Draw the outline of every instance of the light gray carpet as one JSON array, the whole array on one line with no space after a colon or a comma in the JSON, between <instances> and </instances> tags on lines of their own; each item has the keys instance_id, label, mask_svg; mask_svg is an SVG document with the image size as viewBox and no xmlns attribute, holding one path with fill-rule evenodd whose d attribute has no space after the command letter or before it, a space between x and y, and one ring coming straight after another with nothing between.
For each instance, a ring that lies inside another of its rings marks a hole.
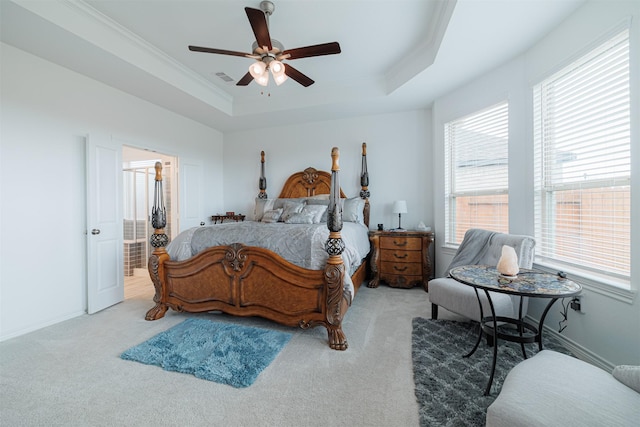
<instances>
[{"instance_id":1,"label":"light gray carpet","mask_svg":"<svg viewBox=\"0 0 640 427\"><path fill-rule=\"evenodd\" d=\"M120 353L195 315L169 311L163 319L151 322L143 320L146 311L153 306L150 289L148 297L131 299L93 315L86 315L13 339L0 343L0 426L215 426L419 426L418 407L414 391L411 351L412 318L431 316L428 295L422 288L395 289L382 285L374 290L362 286L346 316L344 327L350 346L345 352L331 350L327 344L327 333L323 327L304 331L255 318L238 319L216 314L203 314L196 317L292 332L293 337L278 356L250 387L239 389L186 375L120 359Z\"/></svg>"},{"instance_id":2,"label":"light gray carpet","mask_svg":"<svg viewBox=\"0 0 640 427\"><path fill-rule=\"evenodd\" d=\"M485 426L486 408L494 401L509 370L523 359L520 344L500 340L495 374L490 396L483 396L489 378L493 356L493 348L487 346L485 338L474 354L467 358L461 357L470 351L475 343L479 332L477 323L442 320L432 320L418 317L413 320L413 342L412 346L415 392L420 408L420 425L424 427L435 426ZM569 354L567 350L555 339L543 334L544 347ZM529 357L538 352L538 345L533 343L524 345Z\"/></svg>"}]
</instances>

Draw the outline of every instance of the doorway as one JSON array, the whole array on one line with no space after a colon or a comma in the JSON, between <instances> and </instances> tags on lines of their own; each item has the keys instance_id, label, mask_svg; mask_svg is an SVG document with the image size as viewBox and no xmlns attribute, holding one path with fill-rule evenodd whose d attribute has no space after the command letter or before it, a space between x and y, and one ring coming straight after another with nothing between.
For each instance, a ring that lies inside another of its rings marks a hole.
<instances>
[{"instance_id":1,"label":"doorway","mask_svg":"<svg viewBox=\"0 0 640 427\"><path fill-rule=\"evenodd\" d=\"M147 261L153 249L149 243L149 237L154 231L151 224L150 218L154 195L155 173L155 162L161 162L163 166L162 171L163 180L164 200L167 211L167 225L164 231L170 239L173 237L172 230L177 230L177 216L175 210L177 206L177 186L173 185L176 181L176 157L126 146L122 147L123 196L124 278L124 289L125 299L136 298L143 298L147 299L153 296L153 286L147 270Z\"/></svg>"}]
</instances>

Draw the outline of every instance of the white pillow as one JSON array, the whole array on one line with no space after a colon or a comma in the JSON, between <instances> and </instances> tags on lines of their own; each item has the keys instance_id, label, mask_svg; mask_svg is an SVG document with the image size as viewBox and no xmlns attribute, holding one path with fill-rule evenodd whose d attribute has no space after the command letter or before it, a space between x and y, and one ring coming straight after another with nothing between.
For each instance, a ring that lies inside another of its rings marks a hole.
<instances>
[{"instance_id":1,"label":"white pillow","mask_svg":"<svg viewBox=\"0 0 640 427\"><path fill-rule=\"evenodd\" d=\"M364 224L364 208L365 202L363 198L357 197L352 198L343 199L343 221L350 222L355 222L359 223Z\"/></svg>"},{"instance_id":2,"label":"white pillow","mask_svg":"<svg viewBox=\"0 0 640 427\"><path fill-rule=\"evenodd\" d=\"M282 209L274 209L276 210L271 210L264 212L264 214L261 220L261 222L269 223L273 223L278 222L280 218L283 211Z\"/></svg>"},{"instance_id":3,"label":"white pillow","mask_svg":"<svg viewBox=\"0 0 640 427\"><path fill-rule=\"evenodd\" d=\"M273 204L274 206L274 199L264 199L256 198L255 200L254 217L254 221L261 221L264 214L266 212L274 209Z\"/></svg>"}]
</instances>

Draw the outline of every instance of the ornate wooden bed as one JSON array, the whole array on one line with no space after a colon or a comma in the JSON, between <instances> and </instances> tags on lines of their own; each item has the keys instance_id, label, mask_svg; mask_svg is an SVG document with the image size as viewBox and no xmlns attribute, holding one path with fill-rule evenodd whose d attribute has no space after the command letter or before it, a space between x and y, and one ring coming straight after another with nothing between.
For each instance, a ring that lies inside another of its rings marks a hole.
<instances>
[{"instance_id":1,"label":"ornate wooden bed","mask_svg":"<svg viewBox=\"0 0 640 427\"><path fill-rule=\"evenodd\" d=\"M309 168L289 176L278 198L308 197L329 193L327 224L330 235L324 247L329 256L324 270L310 270L294 265L275 253L263 248L235 243L225 246L211 247L184 261L172 261L165 248L169 240L164 231L166 216L162 194L161 164L156 164L156 192L152 214L152 223L155 230L149 241L155 249L148 262L148 269L155 288L154 307L147 312L146 320L155 320L163 317L168 308L178 311L191 312L219 311L236 316L259 316L288 326L298 326L304 329L321 325L326 326L330 348L338 350L347 350L348 344L342 328L342 320L351 302L351 293L345 289L345 268L341 254L345 247L341 235L343 220L339 197L345 197L339 185L339 150L333 147L331 173ZM368 226L369 208L368 174L366 168L366 144L362 145L361 198L365 200L364 219ZM366 278L366 259L351 276L353 284L353 296ZM266 180L264 176L264 155L263 151L259 198L266 198Z\"/></svg>"}]
</instances>

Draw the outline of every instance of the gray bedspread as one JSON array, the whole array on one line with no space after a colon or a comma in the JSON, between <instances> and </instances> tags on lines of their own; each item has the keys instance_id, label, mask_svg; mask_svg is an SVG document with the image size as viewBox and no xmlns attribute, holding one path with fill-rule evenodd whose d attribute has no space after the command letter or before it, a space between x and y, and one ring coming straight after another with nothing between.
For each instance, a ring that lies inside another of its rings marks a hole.
<instances>
[{"instance_id":1,"label":"gray bedspread","mask_svg":"<svg viewBox=\"0 0 640 427\"><path fill-rule=\"evenodd\" d=\"M326 223L310 224L265 223L252 221L226 223L209 226L192 228L182 232L167 246L167 250L172 260L183 261L210 247L241 243L248 246L255 246L267 249L281 256L293 264L307 269L318 270L323 269L328 258L324 246L329 234ZM345 282L353 296L353 286L350 277L361 264L363 259L368 255L370 248L367 227L361 224L352 222L344 222L341 234L346 248L342 255L346 269Z\"/></svg>"}]
</instances>

